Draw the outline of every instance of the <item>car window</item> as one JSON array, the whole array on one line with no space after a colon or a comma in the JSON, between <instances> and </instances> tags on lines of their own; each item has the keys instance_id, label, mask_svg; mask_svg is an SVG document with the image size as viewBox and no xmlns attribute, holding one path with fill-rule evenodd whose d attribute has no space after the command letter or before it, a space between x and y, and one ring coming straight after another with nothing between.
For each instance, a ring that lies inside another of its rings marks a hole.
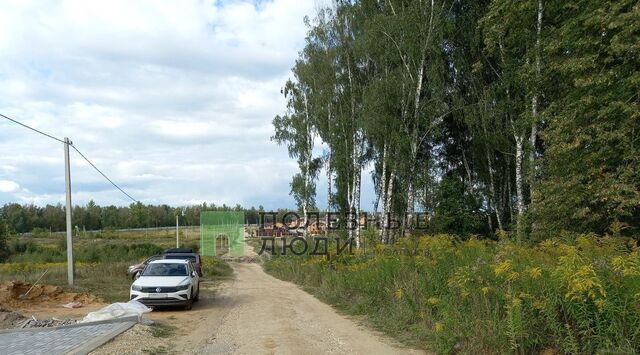
<instances>
[{"instance_id":1,"label":"car window","mask_svg":"<svg viewBox=\"0 0 640 355\"><path fill-rule=\"evenodd\" d=\"M187 267L185 264L161 263L152 263L147 266L143 272L141 276L188 276Z\"/></svg>"}]
</instances>

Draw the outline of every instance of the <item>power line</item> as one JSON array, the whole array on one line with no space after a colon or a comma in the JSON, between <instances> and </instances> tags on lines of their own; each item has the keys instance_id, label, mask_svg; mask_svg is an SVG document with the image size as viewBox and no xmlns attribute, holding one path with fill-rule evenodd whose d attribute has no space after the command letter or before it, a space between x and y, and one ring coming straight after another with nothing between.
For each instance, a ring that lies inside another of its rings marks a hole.
<instances>
[{"instance_id":1,"label":"power line","mask_svg":"<svg viewBox=\"0 0 640 355\"><path fill-rule=\"evenodd\" d=\"M68 143L63 140L34 128L20 122L5 115L0 113L0 117L2 117L8 120L26 128L36 132L49 138L55 140L64 144L68 144L99 173L109 182L117 189L125 195L130 199L135 202L140 202L132 197L116 184L99 169L81 152L70 142Z\"/></svg>"},{"instance_id":2,"label":"power line","mask_svg":"<svg viewBox=\"0 0 640 355\"><path fill-rule=\"evenodd\" d=\"M84 159L99 173L116 188L130 199L135 202L139 202L128 194L108 177L99 169L76 147L72 144L69 145Z\"/></svg>"},{"instance_id":3,"label":"power line","mask_svg":"<svg viewBox=\"0 0 640 355\"><path fill-rule=\"evenodd\" d=\"M66 143L63 140L46 133L22 123L9 117L2 114L0 114L0 116L6 119L24 127L52 139L62 143Z\"/></svg>"}]
</instances>

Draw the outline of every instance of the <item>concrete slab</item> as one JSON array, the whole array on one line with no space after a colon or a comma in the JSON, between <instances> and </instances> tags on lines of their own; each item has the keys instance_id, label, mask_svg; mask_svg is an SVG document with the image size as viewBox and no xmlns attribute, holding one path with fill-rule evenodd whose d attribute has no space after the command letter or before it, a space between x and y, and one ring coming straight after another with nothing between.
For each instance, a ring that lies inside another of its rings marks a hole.
<instances>
[{"instance_id":1,"label":"concrete slab","mask_svg":"<svg viewBox=\"0 0 640 355\"><path fill-rule=\"evenodd\" d=\"M23 354L86 354L133 326L138 320L137 316L117 319L87 323L81 323L65 326L46 328L9 329L0 331L0 354L12 355Z\"/></svg>"}]
</instances>

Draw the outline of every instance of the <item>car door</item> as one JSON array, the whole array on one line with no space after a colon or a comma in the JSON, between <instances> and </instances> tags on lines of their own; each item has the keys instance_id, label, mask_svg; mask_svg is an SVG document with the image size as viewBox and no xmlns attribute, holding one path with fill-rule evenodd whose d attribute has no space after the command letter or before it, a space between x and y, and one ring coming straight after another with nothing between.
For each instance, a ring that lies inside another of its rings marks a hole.
<instances>
[{"instance_id":1,"label":"car door","mask_svg":"<svg viewBox=\"0 0 640 355\"><path fill-rule=\"evenodd\" d=\"M198 274L195 270L193 263L190 262L188 263L189 267L189 271L192 283L192 288L193 286L194 292L192 293L197 294L199 291L199 278Z\"/></svg>"}]
</instances>

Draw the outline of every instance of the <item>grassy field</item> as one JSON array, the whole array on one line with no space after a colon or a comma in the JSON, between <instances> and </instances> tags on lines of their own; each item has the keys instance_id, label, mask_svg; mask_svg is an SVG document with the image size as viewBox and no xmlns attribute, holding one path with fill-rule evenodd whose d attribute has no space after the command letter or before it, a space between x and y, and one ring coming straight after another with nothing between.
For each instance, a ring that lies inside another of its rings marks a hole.
<instances>
[{"instance_id":1,"label":"grassy field","mask_svg":"<svg viewBox=\"0 0 640 355\"><path fill-rule=\"evenodd\" d=\"M442 353L494 354L511 353L624 354L640 352L640 249L636 241L608 236L600 238L588 235L568 240L548 240L537 245L524 245L505 238L497 241L471 239L463 242L448 234L402 239L392 246L382 245L354 255L335 255L335 245L331 249L331 256L274 256L264 265L267 271L277 277L297 283L323 300L352 315L363 315L374 326L408 344Z\"/></svg>"},{"instance_id":2,"label":"grassy field","mask_svg":"<svg viewBox=\"0 0 640 355\"><path fill-rule=\"evenodd\" d=\"M109 231L102 233L88 233L74 237L74 257L76 261L76 285L72 287L67 286L66 245L65 236L55 234L51 236L47 233L37 235L14 237L9 244L12 254L7 262L0 264L0 281L20 280L33 283L46 270L50 270L40 283L58 285L72 292L89 292L102 298L108 302L127 301L132 280L126 272L128 266L142 261L147 257L158 253L167 248L175 247L175 230L168 230L135 231L121 232ZM203 257L204 280L216 279L229 277L233 271L228 265L217 258ZM199 249L199 228L181 229L180 236L181 246Z\"/></svg>"}]
</instances>

